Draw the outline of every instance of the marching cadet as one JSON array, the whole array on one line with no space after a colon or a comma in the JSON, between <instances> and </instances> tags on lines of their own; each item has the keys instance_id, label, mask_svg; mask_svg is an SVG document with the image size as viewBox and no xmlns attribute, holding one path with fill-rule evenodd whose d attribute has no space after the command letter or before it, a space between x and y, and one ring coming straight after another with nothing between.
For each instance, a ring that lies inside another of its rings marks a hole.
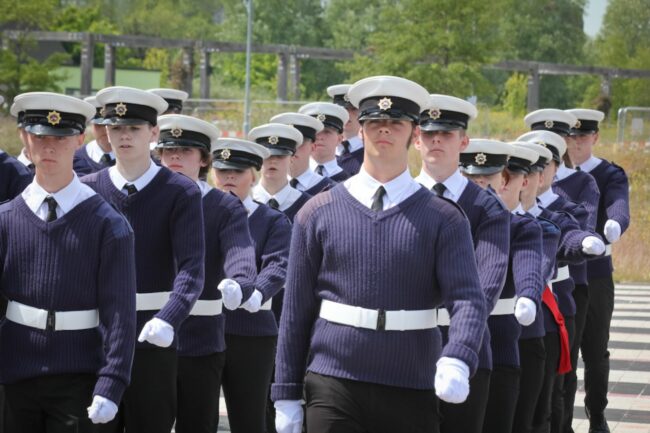
<instances>
[{"instance_id":1,"label":"marching cadet","mask_svg":"<svg viewBox=\"0 0 650 433\"><path fill-rule=\"evenodd\" d=\"M92 96L83 99L92 105L96 108L96 112L90 122L94 139L79 149L75 154L74 163L73 167L77 175L81 176L92 173L111 166L115 165L115 157L108 139L106 128L103 124L103 109L102 105L98 103L96 97Z\"/></svg>"},{"instance_id":2,"label":"marching cadet","mask_svg":"<svg viewBox=\"0 0 650 433\"><path fill-rule=\"evenodd\" d=\"M214 125L194 117L172 114L159 117L158 122L160 129L158 149L162 165L173 171L182 173L197 183L203 197L204 233L206 246L205 263L205 281L202 293L179 330L178 365L177 387L178 391L177 412L175 428L176 433L213 433L217 431L219 419L219 401L223 367L226 359L224 334L225 330L225 319L222 313L223 301L218 285L223 278L229 278L239 283L242 288L252 284L256 276L254 251L249 230L246 210L238 199L229 194L213 188L199 178L206 176L211 163L211 146L215 145L220 133Z\"/></svg>"},{"instance_id":3,"label":"marching cadet","mask_svg":"<svg viewBox=\"0 0 650 433\"><path fill-rule=\"evenodd\" d=\"M323 123L324 128L316 134L316 137L310 163L311 168L319 175L327 177L336 182L341 182L350 177L350 174L341 168L338 164L336 156L336 148L343 140L344 125L349 121L349 115L347 111L339 105L331 103L321 102L315 102L304 105L299 109L299 113L309 115L315 118Z\"/></svg>"},{"instance_id":4,"label":"marching cadet","mask_svg":"<svg viewBox=\"0 0 650 433\"><path fill-rule=\"evenodd\" d=\"M350 103L347 93L351 85L347 84L340 84L327 87L327 93L332 99L332 103L339 105L346 109L349 115L349 119L344 126L344 139L337 147L336 152L338 165L351 176L357 174L363 162L364 151L363 148L363 142L359 136L360 126L358 119L358 109Z\"/></svg>"},{"instance_id":5,"label":"marching cadet","mask_svg":"<svg viewBox=\"0 0 650 433\"><path fill-rule=\"evenodd\" d=\"M252 190L253 199L266 204L271 208L282 211L292 221L296 214L311 196L292 187L289 183L289 171L292 157L295 153L297 148L303 141L303 134L297 129L288 125L277 123L270 123L253 128L248 135L248 140L256 142L267 148L270 156L264 160L261 170L261 177L259 182Z\"/></svg>"},{"instance_id":6,"label":"marching cadet","mask_svg":"<svg viewBox=\"0 0 650 433\"><path fill-rule=\"evenodd\" d=\"M291 230L291 224L284 214L264 204L253 201L251 191L255 181L255 170L260 170L263 161L270 156L269 150L260 144L246 140L225 138L218 140L212 148L214 178L218 188L236 194L242 201L248 212L248 221L255 250L255 256L258 274L255 283L255 290L250 299L237 310L226 312L226 359L222 384L228 412L230 429L234 433L264 433L266 429L266 408L273 369L278 330L276 319L271 309L271 300L284 286L288 259Z\"/></svg>"},{"instance_id":7,"label":"marching cadet","mask_svg":"<svg viewBox=\"0 0 650 433\"><path fill-rule=\"evenodd\" d=\"M24 137L22 133L24 113L21 109L19 105L14 102L10 108L10 114L16 118L17 122L17 130L18 136L22 143L23 147L20 152L16 159L25 166L29 170L33 177L35 170L35 166L29 158L27 154L26 145Z\"/></svg>"},{"instance_id":8,"label":"marching cadet","mask_svg":"<svg viewBox=\"0 0 650 433\"><path fill-rule=\"evenodd\" d=\"M490 190L484 190L461 174L458 167L461 152L467 147L469 140L467 133L468 122L476 118L478 113L475 107L467 101L447 95L431 95L429 102L420 116L420 136L414 143L422 158L422 170L415 180L438 195L454 201L463 209L470 223L479 278L486 298L488 311L493 311L498 301L507 275L509 251L510 213ZM492 360L489 331L486 327L480 352L477 372L470 380L470 393L466 401L461 404L440 403L440 411L442 416L441 431L481 432L487 404ZM449 313L442 307L438 312L438 325L441 331L444 345L448 339ZM483 167L484 173L500 171L505 167Z\"/></svg>"},{"instance_id":9,"label":"marching cadet","mask_svg":"<svg viewBox=\"0 0 650 433\"><path fill-rule=\"evenodd\" d=\"M320 175L310 169L309 165L310 161L310 157L313 150L316 134L323 130L324 126L322 122L311 116L298 113L283 113L270 118L271 123L278 123L290 125L299 130L303 135L303 140L301 145L300 143L291 159L289 170L291 178L289 183L292 187L311 196L315 195L331 185L336 183L328 178Z\"/></svg>"},{"instance_id":10,"label":"marching cadet","mask_svg":"<svg viewBox=\"0 0 650 433\"><path fill-rule=\"evenodd\" d=\"M630 220L629 203L629 186L627 177L623 169L615 164L593 155L593 149L598 139L599 123L605 117L602 112L586 109L567 110L578 119L567 141L569 158L578 172L589 173L596 181L600 195L597 210L596 232L606 241L607 247L605 257L592 260L587 263L588 290L581 294L581 299L576 293L576 303L584 306L586 317L580 348L585 366L585 409L590 421L590 432L599 433L609 431L604 414L608 401L607 396L609 373L609 353L607 349L610 325L614 304L614 287L612 275L611 245L619 240L621 235L628 228ZM573 407L576 383L571 377L572 382L567 391L566 405ZM568 416L563 432L570 432L571 420Z\"/></svg>"},{"instance_id":11,"label":"marching cadet","mask_svg":"<svg viewBox=\"0 0 650 433\"><path fill-rule=\"evenodd\" d=\"M26 167L17 160L0 149L0 203L10 200L19 195L32 180L32 175ZM0 106L4 102L4 98L0 95Z\"/></svg>"},{"instance_id":12,"label":"marching cadet","mask_svg":"<svg viewBox=\"0 0 650 433\"><path fill-rule=\"evenodd\" d=\"M537 306L541 296L542 278L541 274L542 232L535 220L523 214L519 196L530 166L538 158L534 152L497 141L496 140L471 140L459 159L463 174L483 188L491 187L495 190L511 214L509 261L506 280L498 302L488 320L493 358L493 370L490 378L488 402L483 427L483 432L510 432L512 428L519 389L520 362L518 344L521 328L534 322L538 310Z\"/></svg>"},{"instance_id":13,"label":"marching cadet","mask_svg":"<svg viewBox=\"0 0 650 433\"><path fill-rule=\"evenodd\" d=\"M29 156L36 168L34 180L18 197L0 207L0 291L9 301L5 319L0 325L0 376L6 392L6 406L10 432L96 432L94 424L108 422L114 418L126 387L129 383L135 336L135 296L134 235L126 219L90 188L80 182L72 168L74 152L82 145L87 121L95 112L94 107L76 98L47 92L34 92L16 96L14 105L23 115L21 132Z\"/></svg>"},{"instance_id":14,"label":"marching cadet","mask_svg":"<svg viewBox=\"0 0 650 433\"><path fill-rule=\"evenodd\" d=\"M146 91L157 95L161 97L168 103L168 107L163 114L181 114L183 110L183 106L184 102L188 99L189 95L187 92L180 90L168 88L153 88Z\"/></svg>"},{"instance_id":15,"label":"marching cadet","mask_svg":"<svg viewBox=\"0 0 650 433\"><path fill-rule=\"evenodd\" d=\"M161 97L141 90L117 86L103 89L96 94L97 99L104 107L109 140L116 157L116 165L84 177L83 181L106 199L128 219L135 233L137 289L136 302L138 339L134 357L131 384L125 392L122 417L116 428L123 424L126 430L169 433L173 425L176 410L177 334L180 325L188 316L203 287L204 281L204 242L202 200L197 184L185 176L154 164L150 156L149 143L158 135L157 116L166 110L167 104ZM220 285L225 305L239 304L242 294L238 283L225 279Z\"/></svg>"},{"instance_id":16,"label":"marching cadet","mask_svg":"<svg viewBox=\"0 0 650 433\"><path fill-rule=\"evenodd\" d=\"M363 165L358 175L310 199L294 220L283 314L280 326L275 383L271 386L277 412L276 427L279 433L301 431L303 415L301 400L305 386L307 431L314 433L349 431L388 432L436 432L439 422L436 407L436 395L447 402L463 402L469 391L469 377L475 373L487 314L474 259L469 225L461 210L416 183L408 172L408 146L417 137L419 116L429 97L426 89L411 81L399 77L380 76L367 78L354 84L348 93L351 102L358 107L365 153ZM449 341L442 351L440 333L436 326L436 306L442 302L451 313Z\"/></svg>"}]
</instances>

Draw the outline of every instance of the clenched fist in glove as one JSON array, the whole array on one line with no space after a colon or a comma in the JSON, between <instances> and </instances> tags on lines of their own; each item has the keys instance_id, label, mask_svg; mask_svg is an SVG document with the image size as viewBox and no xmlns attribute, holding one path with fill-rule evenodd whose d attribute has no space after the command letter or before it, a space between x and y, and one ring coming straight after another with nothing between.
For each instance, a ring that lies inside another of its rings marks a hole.
<instances>
[{"instance_id":1,"label":"clenched fist in glove","mask_svg":"<svg viewBox=\"0 0 650 433\"><path fill-rule=\"evenodd\" d=\"M139 343L140 342L148 341L150 343L160 347L168 347L172 344L174 337L174 329L170 324L160 319L154 317L145 324L138 338Z\"/></svg>"},{"instance_id":2,"label":"clenched fist in glove","mask_svg":"<svg viewBox=\"0 0 650 433\"><path fill-rule=\"evenodd\" d=\"M583 239L582 244L582 250L585 254L594 255L599 256L597 255L602 255L605 251L605 246L604 242L600 239L594 236L588 236Z\"/></svg>"},{"instance_id":3,"label":"clenched fist in glove","mask_svg":"<svg viewBox=\"0 0 650 433\"><path fill-rule=\"evenodd\" d=\"M222 292L223 303L226 308L230 310L234 310L240 306L243 296L240 285L235 281L231 279L223 279L218 286L218 290Z\"/></svg>"},{"instance_id":4,"label":"clenched fist in glove","mask_svg":"<svg viewBox=\"0 0 650 433\"><path fill-rule=\"evenodd\" d=\"M261 307L263 297L262 293L255 289L253 293L249 299L241 305L241 307L251 313L255 313L259 311Z\"/></svg>"},{"instance_id":5,"label":"clenched fist in glove","mask_svg":"<svg viewBox=\"0 0 650 433\"><path fill-rule=\"evenodd\" d=\"M435 379L435 388L436 394L440 399L449 403L461 403L465 401L469 393L469 367L463 361L453 358L445 357L441 357L436 364L437 368Z\"/></svg>"},{"instance_id":6,"label":"clenched fist in glove","mask_svg":"<svg viewBox=\"0 0 650 433\"><path fill-rule=\"evenodd\" d=\"M275 427L278 433L302 433L303 415L303 409L300 400L279 400L274 403L276 411Z\"/></svg>"},{"instance_id":7,"label":"clenched fist in glove","mask_svg":"<svg viewBox=\"0 0 650 433\"><path fill-rule=\"evenodd\" d=\"M515 307L515 316L518 322L523 326L528 326L534 322L536 315L537 310L536 305L534 301L526 297L518 298Z\"/></svg>"},{"instance_id":8,"label":"clenched fist in glove","mask_svg":"<svg viewBox=\"0 0 650 433\"><path fill-rule=\"evenodd\" d=\"M606 238L610 243L614 243L620 239L621 232L621 228L619 223L614 220L610 219L605 222L604 228L604 234Z\"/></svg>"},{"instance_id":9,"label":"clenched fist in glove","mask_svg":"<svg viewBox=\"0 0 650 433\"><path fill-rule=\"evenodd\" d=\"M110 400L98 395L95 395L92 402L91 406L87 408L89 418L94 424L107 423L114 419L118 411L118 406Z\"/></svg>"}]
</instances>

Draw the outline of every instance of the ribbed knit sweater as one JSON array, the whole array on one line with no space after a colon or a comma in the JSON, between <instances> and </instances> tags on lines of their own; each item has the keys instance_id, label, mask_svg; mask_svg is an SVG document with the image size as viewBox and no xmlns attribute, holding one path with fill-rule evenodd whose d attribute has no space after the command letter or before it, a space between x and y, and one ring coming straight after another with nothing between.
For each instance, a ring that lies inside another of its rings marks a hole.
<instances>
[{"instance_id":1,"label":"ribbed knit sweater","mask_svg":"<svg viewBox=\"0 0 650 433\"><path fill-rule=\"evenodd\" d=\"M622 168L603 159L600 164L589 172L595 179L600 192L596 228L596 232L601 235L606 244L610 243L605 238L603 229L605 224L608 219L612 219L618 222L621 227L621 235L629 228L630 221L629 198L629 185L627 176ZM590 260L587 264L588 279L609 277L613 271L611 255L606 257Z\"/></svg>"},{"instance_id":2,"label":"ribbed knit sweater","mask_svg":"<svg viewBox=\"0 0 650 433\"><path fill-rule=\"evenodd\" d=\"M321 192L327 188L332 186L336 184L337 183L333 181L329 178L325 177L322 180L315 185L309 189L305 191L305 192L311 196L313 196Z\"/></svg>"},{"instance_id":3,"label":"ribbed knit sweater","mask_svg":"<svg viewBox=\"0 0 650 433\"><path fill-rule=\"evenodd\" d=\"M32 180L33 176L31 172L20 162L3 151L0 151L0 203L10 200L20 194Z\"/></svg>"},{"instance_id":4,"label":"ribbed knit sweater","mask_svg":"<svg viewBox=\"0 0 650 433\"><path fill-rule=\"evenodd\" d=\"M100 327L91 329L68 331L43 330L4 320L0 326L0 375L2 383L10 383L41 376L71 373L90 373L98 376L94 393L119 403L129 382L135 339L135 294L134 237L128 222L98 195L93 195L53 222L47 223L36 216L20 196L0 207L0 291L6 298L33 307L57 312L99 309Z\"/></svg>"},{"instance_id":5,"label":"ribbed knit sweater","mask_svg":"<svg viewBox=\"0 0 650 433\"><path fill-rule=\"evenodd\" d=\"M556 181L552 185L553 191L566 199L584 206L588 214L588 221L585 230L595 230L596 225L600 194L598 186L592 175L583 171L577 171L567 177Z\"/></svg>"},{"instance_id":6,"label":"ribbed knit sweater","mask_svg":"<svg viewBox=\"0 0 650 433\"><path fill-rule=\"evenodd\" d=\"M117 189L110 179L108 168L86 176L80 179L100 194L128 219L135 234L135 256L138 293L171 292L170 299L161 310L137 311L137 333L154 316L171 324L176 332L187 317L203 288L204 282L204 240L202 198L197 184L183 175L162 167L148 185L133 195L127 196ZM158 347L146 342L138 343L135 348ZM244 292L244 300L251 295ZM173 346L177 347L177 337Z\"/></svg>"},{"instance_id":7,"label":"ribbed knit sweater","mask_svg":"<svg viewBox=\"0 0 650 433\"><path fill-rule=\"evenodd\" d=\"M73 163L73 168L79 177L99 171L110 166L100 162L96 162L89 156L86 148L87 144L79 148L75 153Z\"/></svg>"},{"instance_id":8,"label":"ribbed knit sweater","mask_svg":"<svg viewBox=\"0 0 650 433\"><path fill-rule=\"evenodd\" d=\"M210 300L221 299L221 293L218 289L218 285L223 278L230 278L239 283L243 292L252 293L253 283L257 274L255 263L255 252L249 231L247 211L239 199L234 196L212 188L203 198L204 228L206 248L205 257L205 281L200 300ZM190 315L182 324L179 333L179 356L202 356L226 350L224 335L225 329L225 314L215 316L202 316Z\"/></svg>"},{"instance_id":9,"label":"ribbed knit sweater","mask_svg":"<svg viewBox=\"0 0 650 433\"><path fill-rule=\"evenodd\" d=\"M440 355L460 359L468 365L472 376L477 368L478 352L487 316L485 298L480 287L468 221L459 209L422 188L396 206L383 211L374 212L355 199L342 184L311 198L294 219L286 286L276 361L276 378L272 390L272 400L301 399L305 370L329 376L392 386L419 389L434 389L435 364ZM338 324L318 318L321 299L364 308L390 310L412 310L431 309L443 303L451 315L449 341L442 352L440 332L437 328L411 331L377 331Z\"/></svg>"},{"instance_id":10,"label":"ribbed knit sweater","mask_svg":"<svg viewBox=\"0 0 650 433\"><path fill-rule=\"evenodd\" d=\"M249 216L248 221L255 251L257 274L255 281L255 288L263 294L263 303L272 298L273 305L279 300L277 295L281 290L285 283L291 237L291 225L287 217L281 212L273 209L263 204L259 204L258 208ZM261 310L253 314L241 308L234 311L225 311L226 321L226 333L235 335L248 336L275 336L278 332L277 322L273 311Z\"/></svg>"},{"instance_id":11,"label":"ribbed knit sweater","mask_svg":"<svg viewBox=\"0 0 650 433\"><path fill-rule=\"evenodd\" d=\"M297 213L302 207L312 196L307 193L302 191L301 195L290 207L283 211L283 212L289 219L292 223L294 218Z\"/></svg>"},{"instance_id":12,"label":"ribbed knit sweater","mask_svg":"<svg viewBox=\"0 0 650 433\"><path fill-rule=\"evenodd\" d=\"M358 173L363 162L364 158L364 148L362 147L352 152L337 156L337 162L340 167L347 173L352 176Z\"/></svg>"}]
</instances>

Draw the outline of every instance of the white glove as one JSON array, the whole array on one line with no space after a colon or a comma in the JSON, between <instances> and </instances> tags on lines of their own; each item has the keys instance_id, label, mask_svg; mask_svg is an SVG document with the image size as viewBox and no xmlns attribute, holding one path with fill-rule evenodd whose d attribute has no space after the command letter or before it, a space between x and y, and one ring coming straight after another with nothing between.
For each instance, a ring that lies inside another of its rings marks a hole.
<instances>
[{"instance_id":1,"label":"white glove","mask_svg":"<svg viewBox=\"0 0 650 433\"><path fill-rule=\"evenodd\" d=\"M158 318L154 317L144 325L142 330L138 338L138 342L144 342L145 340L152 344L162 347L168 347L172 344L174 337L174 329L170 324Z\"/></svg>"},{"instance_id":2,"label":"white glove","mask_svg":"<svg viewBox=\"0 0 650 433\"><path fill-rule=\"evenodd\" d=\"M534 322L536 315L537 310L536 305L534 301L526 297L522 297L517 299L515 307L515 316L518 322L523 326L528 326Z\"/></svg>"},{"instance_id":3,"label":"white glove","mask_svg":"<svg viewBox=\"0 0 650 433\"><path fill-rule=\"evenodd\" d=\"M610 219L605 222L604 228L604 233L606 238L610 243L614 243L620 239L621 232L621 228L619 223L614 220Z\"/></svg>"},{"instance_id":4,"label":"white glove","mask_svg":"<svg viewBox=\"0 0 650 433\"><path fill-rule=\"evenodd\" d=\"M600 239L594 236L588 236L583 239L582 244L582 250L585 254L599 256L597 255L602 255L605 251L605 246L604 242Z\"/></svg>"},{"instance_id":5,"label":"white glove","mask_svg":"<svg viewBox=\"0 0 650 433\"><path fill-rule=\"evenodd\" d=\"M223 304L226 308L230 310L234 310L240 306L243 297L240 285L235 281L231 279L224 279L219 283L218 288L222 293Z\"/></svg>"},{"instance_id":6,"label":"white glove","mask_svg":"<svg viewBox=\"0 0 650 433\"><path fill-rule=\"evenodd\" d=\"M262 293L255 289L253 293L249 299L239 307L246 310L251 313L255 313L259 311L261 307L263 297Z\"/></svg>"},{"instance_id":7,"label":"white glove","mask_svg":"<svg viewBox=\"0 0 650 433\"><path fill-rule=\"evenodd\" d=\"M303 409L300 400L277 400L274 404L276 410L275 427L278 433L302 433L303 417Z\"/></svg>"},{"instance_id":8,"label":"white glove","mask_svg":"<svg viewBox=\"0 0 650 433\"><path fill-rule=\"evenodd\" d=\"M469 367L463 361L453 358L445 357L441 357L436 364L437 368L435 379L435 388L436 394L440 399L449 403L461 403L465 401L469 393Z\"/></svg>"},{"instance_id":9,"label":"white glove","mask_svg":"<svg viewBox=\"0 0 650 433\"><path fill-rule=\"evenodd\" d=\"M91 406L87 408L88 416L92 423L96 424L100 423L102 424L107 423L114 419L118 411L118 406L110 400L98 395L95 395L92 402Z\"/></svg>"}]
</instances>

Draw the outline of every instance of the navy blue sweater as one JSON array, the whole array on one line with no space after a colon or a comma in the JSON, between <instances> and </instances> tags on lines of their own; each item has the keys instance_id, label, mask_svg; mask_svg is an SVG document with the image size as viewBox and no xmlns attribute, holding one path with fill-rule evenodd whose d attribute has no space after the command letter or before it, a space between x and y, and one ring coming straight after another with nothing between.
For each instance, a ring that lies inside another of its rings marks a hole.
<instances>
[{"instance_id":1,"label":"navy blue sweater","mask_svg":"<svg viewBox=\"0 0 650 433\"><path fill-rule=\"evenodd\" d=\"M435 362L442 355L459 359L466 363L473 375L477 367L479 349L487 316L485 298L480 287L468 221L459 209L422 188L396 206L380 212L374 212L356 200L342 184L311 199L298 214L294 222L276 362L276 378L272 388L272 400L296 400L302 397L303 380L306 370L325 375L365 382L417 389L434 389ZM342 325L318 318L322 299L365 308L391 310L411 310L432 309L443 303L451 315L449 342L442 351L440 332L437 328L413 331L378 331Z\"/></svg>"},{"instance_id":2,"label":"navy blue sweater","mask_svg":"<svg viewBox=\"0 0 650 433\"><path fill-rule=\"evenodd\" d=\"M258 273L255 282L255 288L263 294L263 303L273 298L272 303L278 302L277 295L285 284L291 234L291 225L288 219L282 212L272 209L266 205L260 203L258 207L249 217L248 222L255 251L256 268ZM273 312L269 310L261 310L255 313L250 313L242 308L234 311L226 311L226 334L249 336L273 336L278 334L277 322Z\"/></svg>"},{"instance_id":3,"label":"navy blue sweater","mask_svg":"<svg viewBox=\"0 0 650 433\"><path fill-rule=\"evenodd\" d=\"M358 173L363 163L364 157L364 148L362 147L352 152L337 156L337 162L340 167L351 176L352 176Z\"/></svg>"},{"instance_id":4,"label":"navy blue sweater","mask_svg":"<svg viewBox=\"0 0 650 433\"><path fill-rule=\"evenodd\" d=\"M56 312L99 309L100 327L85 330L63 331L42 330L15 323L5 319L0 326L0 375L2 383L11 383L40 376L73 373L88 373L98 375L94 393L119 403L129 382L135 339L135 295L136 281L134 261L134 237L128 222L97 194L80 203L67 213L54 221L47 223L36 216L20 196L0 207L0 291L7 299L34 307Z\"/></svg>"},{"instance_id":5,"label":"navy blue sweater","mask_svg":"<svg viewBox=\"0 0 650 433\"><path fill-rule=\"evenodd\" d=\"M204 240L202 198L197 184L183 175L162 167L148 185L133 195L127 196L115 187L110 179L108 168L86 176L80 179L100 194L128 219L135 234L135 256L138 293L171 292L170 299L161 310L137 311L137 333L154 316L169 323L177 331L201 293L204 283ZM146 342L136 344L136 348L157 347ZM244 300L251 295L244 292Z\"/></svg>"},{"instance_id":6,"label":"navy blue sweater","mask_svg":"<svg viewBox=\"0 0 650 433\"><path fill-rule=\"evenodd\" d=\"M104 164L100 162L95 162L88 154L86 149L87 144L76 150L73 161L73 168L79 177L99 171L112 165L108 164Z\"/></svg>"},{"instance_id":7,"label":"navy blue sweater","mask_svg":"<svg viewBox=\"0 0 650 433\"><path fill-rule=\"evenodd\" d=\"M608 219L612 219L618 222L621 227L621 235L629 228L630 221L629 198L629 185L627 176L622 168L603 159L601 163L590 172L596 181L600 192L600 197L598 208L596 228L596 232L601 235L606 244L609 243L605 238L603 230L605 224ZM596 278L604 278L610 276L613 271L611 256L590 260L587 264L588 275L589 279Z\"/></svg>"},{"instance_id":8,"label":"navy blue sweater","mask_svg":"<svg viewBox=\"0 0 650 433\"><path fill-rule=\"evenodd\" d=\"M255 252L250 234L246 209L237 197L212 188L203 198L204 229L206 246L205 259L205 281L200 300L210 300L221 299L221 293L217 287L222 279L229 278L238 282L242 288L242 292L252 292L252 286L257 274L255 263ZM225 315L221 314L216 316L202 316L190 315L182 324L179 333L179 356L202 356L226 350L224 335L225 329Z\"/></svg>"},{"instance_id":9,"label":"navy blue sweater","mask_svg":"<svg viewBox=\"0 0 650 433\"><path fill-rule=\"evenodd\" d=\"M311 196L313 196L321 192L327 188L332 186L336 184L336 182L332 181L330 178L324 177L321 181L307 190L305 192Z\"/></svg>"},{"instance_id":10,"label":"navy blue sweater","mask_svg":"<svg viewBox=\"0 0 650 433\"><path fill-rule=\"evenodd\" d=\"M18 195L31 183L33 176L31 172L20 162L3 151L0 151L0 203L10 200Z\"/></svg>"},{"instance_id":11,"label":"navy blue sweater","mask_svg":"<svg viewBox=\"0 0 650 433\"><path fill-rule=\"evenodd\" d=\"M292 223L294 218L297 213L302 207L312 196L305 192L301 192L301 196L288 208L286 210L282 211L289 219Z\"/></svg>"}]
</instances>

